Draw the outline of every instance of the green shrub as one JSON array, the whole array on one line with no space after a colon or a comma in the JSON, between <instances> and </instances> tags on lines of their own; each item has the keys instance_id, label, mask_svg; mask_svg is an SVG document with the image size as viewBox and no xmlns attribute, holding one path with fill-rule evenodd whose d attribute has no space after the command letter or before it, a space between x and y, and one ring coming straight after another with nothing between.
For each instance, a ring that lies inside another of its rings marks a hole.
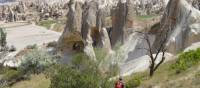
<instances>
[{"instance_id":1,"label":"green shrub","mask_svg":"<svg viewBox=\"0 0 200 88\"><path fill-rule=\"evenodd\" d=\"M34 45L29 45L25 47L28 49L37 49L38 48L37 44L32 44Z\"/></svg>"},{"instance_id":2,"label":"green shrub","mask_svg":"<svg viewBox=\"0 0 200 88\"><path fill-rule=\"evenodd\" d=\"M103 61L105 58L107 54L105 50L104 52L104 50L99 48L95 48L94 50L96 57L97 60L99 61Z\"/></svg>"},{"instance_id":3,"label":"green shrub","mask_svg":"<svg viewBox=\"0 0 200 88\"><path fill-rule=\"evenodd\" d=\"M199 63L200 61L200 48L195 51L193 50L183 53L182 53L179 55L178 59L175 64L172 65L172 69L175 69L177 73L179 73L186 70L191 67Z\"/></svg>"},{"instance_id":4,"label":"green shrub","mask_svg":"<svg viewBox=\"0 0 200 88\"><path fill-rule=\"evenodd\" d=\"M76 55L75 55L72 61L72 65L58 65L54 67L55 72L54 70L53 72L55 73L51 76L51 88L113 88L114 84L113 81L109 81L109 78L111 78L111 76L106 74L101 73L101 72L98 67L98 62L94 62L88 58L85 54L81 53Z\"/></svg>"},{"instance_id":5,"label":"green shrub","mask_svg":"<svg viewBox=\"0 0 200 88\"><path fill-rule=\"evenodd\" d=\"M146 20L154 18L156 16L150 15L144 15L140 16L137 16L137 19L140 20Z\"/></svg>"},{"instance_id":6,"label":"green shrub","mask_svg":"<svg viewBox=\"0 0 200 88\"><path fill-rule=\"evenodd\" d=\"M50 28L52 24L56 23L56 21L54 20L44 20L42 21L41 21L37 24L39 25L47 28L48 30Z\"/></svg>"},{"instance_id":7,"label":"green shrub","mask_svg":"<svg viewBox=\"0 0 200 88\"><path fill-rule=\"evenodd\" d=\"M8 80L8 81L12 80L17 79L23 76L22 72L20 70L8 69L7 69L4 74L2 79L4 80Z\"/></svg>"},{"instance_id":8,"label":"green shrub","mask_svg":"<svg viewBox=\"0 0 200 88\"><path fill-rule=\"evenodd\" d=\"M53 64L55 64L57 59L55 58L54 57L54 56L49 54L44 50L37 49L33 49L32 51L25 55L19 68L25 72L28 73L39 73L43 71L48 67Z\"/></svg>"},{"instance_id":9,"label":"green shrub","mask_svg":"<svg viewBox=\"0 0 200 88\"><path fill-rule=\"evenodd\" d=\"M1 69L1 73L0 74L1 74L0 83L0 88L5 88L21 80L26 79L26 77L24 75L23 71L22 71L18 69L14 69L6 67L2 67Z\"/></svg>"},{"instance_id":10,"label":"green shrub","mask_svg":"<svg viewBox=\"0 0 200 88\"><path fill-rule=\"evenodd\" d=\"M142 78L144 77L137 75L139 76L134 76L132 79L128 80L127 84L126 82L126 88L135 88L139 86L140 86L141 82L142 84Z\"/></svg>"}]
</instances>

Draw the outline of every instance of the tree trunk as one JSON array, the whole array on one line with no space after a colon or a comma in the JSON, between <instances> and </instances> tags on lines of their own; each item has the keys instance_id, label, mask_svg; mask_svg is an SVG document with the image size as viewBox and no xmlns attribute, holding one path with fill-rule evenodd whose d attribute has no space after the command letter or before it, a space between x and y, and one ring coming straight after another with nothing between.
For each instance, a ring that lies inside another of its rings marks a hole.
<instances>
[{"instance_id":1,"label":"tree trunk","mask_svg":"<svg viewBox=\"0 0 200 88\"><path fill-rule=\"evenodd\" d=\"M150 67L150 74L149 74L151 78L154 74L154 63L152 63Z\"/></svg>"}]
</instances>

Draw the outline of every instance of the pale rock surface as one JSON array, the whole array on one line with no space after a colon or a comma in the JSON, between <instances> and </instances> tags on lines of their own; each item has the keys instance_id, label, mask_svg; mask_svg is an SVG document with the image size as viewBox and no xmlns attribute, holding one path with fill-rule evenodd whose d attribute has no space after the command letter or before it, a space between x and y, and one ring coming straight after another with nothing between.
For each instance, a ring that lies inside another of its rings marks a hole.
<instances>
[{"instance_id":1,"label":"pale rock surface","mask_svg":"<svg viewBox=\"0 0 200 88\"><path fill-rule=\"evenodd\" d=\"M187 52L191 50L195 50L199 48L200 48L200 42L197 42L190 45L190 46L184 49L184 52Z\"/></svg>"},{"instance_id":2,"label":"pale rock surface","mask_svg":"<svg viewBox=\"0 0 200 88\"><path fill-rule=\"evenodd\" d=\"M167 50L171 53L175 54L179 52L185 48L190 45L194 42L196 42L200 40L198 36L199 32L199 27L200 15L200 11L196 9L189 4L188 4L186 0L170 0L170 1L167 7L166 12L163 17L162 23L165 24L166 22L169 26L169 28L167 29L171 30L171 34L170 34L168 43L167 44L169 50Z\"/></svg>"},{"instance_id":3,"label":"pale rock surface","mask_svg":"<svg viewBox=\"0 0 200 88\"><path fill-rule=\"evenodd\" d=\"M111 42L112 46L114 46L118 43L123 44L126 40L128 35L126 30L127 30L126 26L127 18L127 14L128 10L127 7L127 3L118 2L117 8L112 11L112 27L111 38Z\"/></svg>"},{"instance_id":4,"label":"pale rock surface","mask_svg":"<svg viewBox=\"0 0 200 88\"><path fill-rule=\"evenodd\" d=\"M128 76L134 73L141 72L148 70L150 65L150 57L147 55L140 57L132 60L124 64L120 67L120 75L123 76ZM165 55L165 59L166 57L165 62L175 59L172 57L174 57L173 54L169 53L166 52ZM156 64L158 64L162 57L162 53L159 53L158 57L156 61ZM155 58L155 53L154 56Z\"/></svg>"}]
</instances>

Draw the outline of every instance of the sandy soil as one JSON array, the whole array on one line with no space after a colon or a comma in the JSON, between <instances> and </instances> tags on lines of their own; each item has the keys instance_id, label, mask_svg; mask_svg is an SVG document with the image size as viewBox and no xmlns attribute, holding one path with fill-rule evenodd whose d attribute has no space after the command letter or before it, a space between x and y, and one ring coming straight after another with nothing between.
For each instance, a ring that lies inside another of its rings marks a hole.
<instances>
[{"instance_id":1,"label":"sandy soil","mask_svg":"<svg viewBox=\"0 0 200 88\"><path fill-rule=\"evenodd\" d=\"M61 33L56 32L49 30L46 29L46 28L34 25L35 24L30 24L28 25L19 26L9 27L9 25L6 29L7 33L7 42L8 46L14 45L15 46L17 50L16 51L9 54L8 57L8 58L1 59L0 62L4 62L4 66L6 66L15 67L19 65L20 61L15 59L16 58L12 58L20 51L23 50L26 46L35 44L40 45L53 41L57 41L61 35ZM13 24L10 25L13 26Z\"/></svg>"},{"instance_id":2,"label":"sandy soil","mask_svg":"<svg viewBox=\"0 0 200 88\"><path fill-rule=\"evenodd\" d=\"M7 39L8 45L14 45L17 49L17 51L21 50L27 46L28 45L32 45L34 44L41 45L45 43L47 43L53 41L57 41L59 38L61 34L61 33L56 32L48 30L47 30L43 27L38 26L34 25L25 25L27 26L22 26L18 27L8 28L6 29L7 33Z\"/></svg>"}]
</instances>

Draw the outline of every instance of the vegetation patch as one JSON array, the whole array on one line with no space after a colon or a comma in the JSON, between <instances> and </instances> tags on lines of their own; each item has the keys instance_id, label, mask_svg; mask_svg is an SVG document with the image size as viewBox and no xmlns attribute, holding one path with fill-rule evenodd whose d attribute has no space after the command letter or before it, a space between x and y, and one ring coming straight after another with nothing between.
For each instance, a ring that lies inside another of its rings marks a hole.
<instances>
[{"instance_id":1,"label":"vegetation patch","mask_svg":"<svg viewBox=\"0 0 200 88\"><path fill-rule=\"evenodd\" d=\"M177 73L179 73L186 70L191 67L195 65L199 64L200 60L200 48L196 49L198 50L193 50L186 52L180 54L178 58L178 59L174 65L172 65L172 69L175 69Z\"/></svg>"},{"instance_id":2,"label":"vegetation patch","mask_svg":"<svg viewBox=\"0 0 200 88\"><path fill-rule=\"evenodd\" d=\"M48 29L50 29L57 32L62 32L64 30L66 23L67 18L63 17L65 18L59 19L53 19L43 20L38 22L37 25L42 26Z\"/></svg>"},{"instance_id":3,"label":"vegetation patch","mask_svg":"<svg viewBox=\"0 0 200 88\"><path fill-rule=\"evenodd\" d=\"M54 56L49 54L44 50L37 49L33 49L33 50L29 52L29 53L25 55L23 59L20 67L18 67L27 73L32 73L30 74L35 73L33 74L37 73L37 74L42 72L51 65L56 63L57 60L55 56L54 58Z\"/></svg>"},{"instance_id":4,"label":"vegetation patch","mask_svg":"<svg viewBox=\"0 0 200 88\"><path fill-rule=\"evenodd\" d=\"M98 59L97 63L90 59L84 53L80 53L78 54L77 54L73 57L71 65L57 65L53 66L52 70L54 71L50 70L52 72L47 72L50 73L51 84L50 88L113 88L114 86L114 81L110 80L109 79L114 76L112 74L113 71L110 71L106 73L102 73L100 69L99 68L99 63L102 61Z\"/></svg>"},{"instance_id":5,"label":"vegetation patch","mask_svg":"<svg viewBox=\"0 0 200 88\"><path fill-rule=\"evenodd\" d=\"M128 79L127 78L128 81L126 83L126 88L134 88L139 87L142 83L145 77L144 73L139 73L141 74L136 74Z\"/></svg>"},{"instance_id":6,"label":"vegetation patch","mask_svg":"<svg viewBox=\"0 0 200 88\"><path fill-rule=\"evenodd\" d=\"M139 20L143 20L141 21L145 20L148 20L153 18L157 16L151 15L143 15L135 17Z\"/></svg>"},{"instance_id":7,"label":"vegetation patch","mask_svg":"<svg viewBox=\"0 0 200 88\"><path fill-rule=\"evenodd\" d=\"M199 74L200 56L200 49L196 49L198 50L193 50L186 52L184 52L180 53L179 57L175 61L171 61L161 65L155 73L156 74L152 77L149 77L147 73L148 71L141 73L136 73L131 76L127 77L126 82L126 84L127 88L135 88L139 86L139 87L143 88L147 88L151 87L158 86L162 88L168 88L172 87L179 88L187 88L192 86L195 88L199 88L199 82L200 78ZM187 82L185 81L186 79L187 81Z\"/></svg>"},{"instance_id":8,"label":"vegetation patch","mask_svg":"<svg viewBox=\"0 0 200 88\"><path fill-rule=\"evenodd\" d=\"M47 29L51 29L49 28L53 25L51 24L55 24L57 22L54 20L42 20L44 21L39 21L38 24L40 26L46 27Z\"/></svg>"},{"instance_id":9,"label":"vegetation patch","mask_svg":"<svg viewBox=\"0 0 200 88\"><path fill-rule=\"evenodd\" d=\"M37 75L32 75L30 76L30 80L24 80L17 83L10 87L11 88L49 88L51 81L50 83L50 79L46 78L47 77L43 74L39 74Z\"/></svg>"}]
</instances>

